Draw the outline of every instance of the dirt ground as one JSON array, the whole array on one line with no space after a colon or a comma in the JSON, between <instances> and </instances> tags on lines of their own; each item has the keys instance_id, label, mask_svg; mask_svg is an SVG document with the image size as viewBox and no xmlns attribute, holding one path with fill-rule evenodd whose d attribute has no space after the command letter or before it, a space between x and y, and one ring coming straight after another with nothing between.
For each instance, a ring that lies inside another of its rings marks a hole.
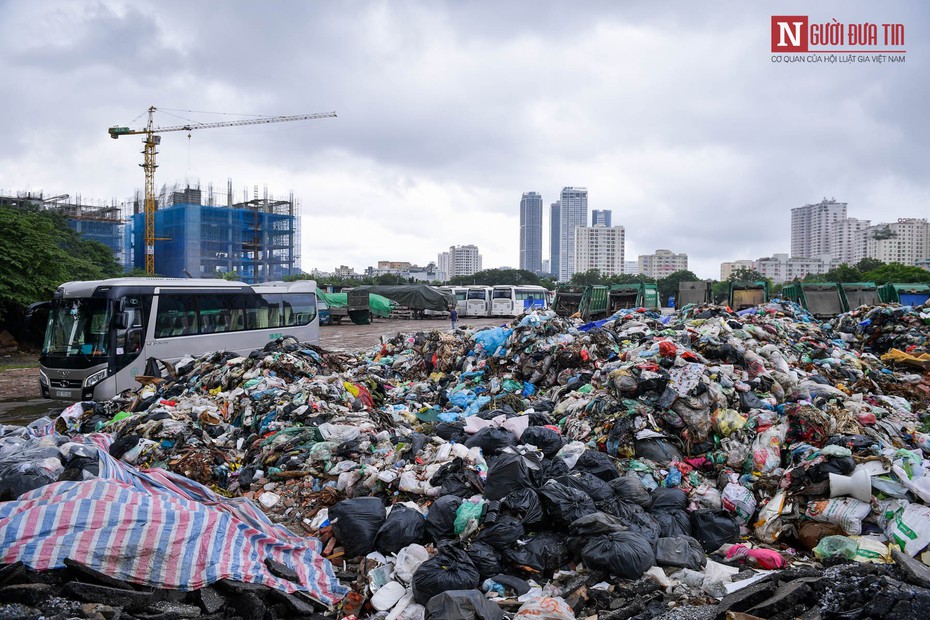
<instances>
[{"instance_id":1,"label":"dirt ground","mask_svg":"<svg viewBox=\"0 0 930 620\"><path fill-rule=\"evenodd\" d=\"M339 325L329 325L321 326L321 346L327 349L352 352L365 351L378 345L382 336L391 337L398 332L410 332L436 330L451 330L449 319L399 320L376 319L372 324L360 326L349 322ZM31 368L14 368L0 371L0 402L14 400L37 399L41 397L38 381L38 367ZM27 364L37 364L38 354L15 354L11 356L0 357L0 366ZM475 327L496 326L505 323L507 319L497 318L467 319L467 317L459 321L458 328L469 326Z\"/></svg>"}]
</instances>

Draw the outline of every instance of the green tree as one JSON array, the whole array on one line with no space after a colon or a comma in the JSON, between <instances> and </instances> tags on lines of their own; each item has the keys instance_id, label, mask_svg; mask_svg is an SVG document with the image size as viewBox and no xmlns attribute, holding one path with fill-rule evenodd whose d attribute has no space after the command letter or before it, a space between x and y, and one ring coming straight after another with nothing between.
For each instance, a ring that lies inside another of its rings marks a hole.
<instances>
[{"instance_id":1,"label":"green tree","mask_svg":"<svg viewBox=\"0 0 930 620\"><path fill-rule=\"evenodd\" d=\"M872 281L879 285L890 282L899 283L930 283L930 271L925 270L918 267L905 265L898 263L889 263L868 272L862 275L868 281Z\"/></svg>"},{"instance_id":2,"label":"green tree","mask_svg":"<svg viewBox=\"0 0 930 620\"><path fill-rule=\"evenodd\" d=\"M584 272L574 273L569 282L571 285L578 286L583 286L603 284L607 281L601 276L599 269L593 268Z\"/></svg>"},{"instance_id":3,"label":"green tree","mask_svg":"<svg viewBox=\"0 0 930 620\"><path fill-rule=\"evenodd\" d=\"M489 269L480 271L468 276L457 276L450 279L448 284L457 286L472 285L482 285L486 286L507 285L540 285L540 278L532 272L520 269Z\"/></svg>"},{"instance_id":4,"label":"green tree","mask_svg":"<svg viewBox=\"0 0 930 620\"><path fill-rule=\"evenodd\" d=\"M618 284L628 284L651 283L655 283L655 280L647 276L639 274L617 274L607 278L607 283L611 285Z\"/></svg>"},{"instance_id":5,"label":"green tree","mask_svg":"<svg viewBox=\"0 0 930 620\"><path fill-rule=\"evenodd\" d=\"M882 261L872 258L863 258L854 266L861 274L878 269L884 265Z\"/></svg>"},{"instance_id":6,"label":"green tree","mask_svg":"<svg viewBox=\"0 0 930 620\"><path fill-rule=\"evenodd\" d=\"M663 305L668 305L669 296L673 295L677 295L680 282L691 282L701 280L694 273L689 270L680 270L670 274L664 278L658 279L657 284L660 297L660 303Z\"/></svg>"},{"instance_id":7,"label":"green tree","mask_svg":"<svg viewBox=\"0 0 930 620\"><path fill-rule=\"evenodd\" d=\"M5 207L0 207L0 258L0 318L11 312L18 312L31 303L50 299L57 287L65 281L100 279L117 276L121 271L111 251L103 244L81 238L79 234L69 228L65 219L59 215L46 211Z\"/></svg>"},{"instance_id":8,"label":"green tree","mask_svg":"<svg viewBox=\"0 0 930 620\"><path fill-rule=\"evenodd\" d=\"M861 281L863 276L862 272L857 268L844 263L828 271L827 273L815 276L812 274L805 278L805 281L811 282L812 281L835 282L844 283Z\"/></svg>"},{"instance_id":9,"label":"green tree","mask_svg":"<svg viewBox=\"0 0 930 620\"><path fill-rule=\"evenodd\" d=\"M746 282L765 281L768 279L765 276L756 270L745 267L740 267L733 270L727 281L730 282Z\"/></svg>"}]
</instances>

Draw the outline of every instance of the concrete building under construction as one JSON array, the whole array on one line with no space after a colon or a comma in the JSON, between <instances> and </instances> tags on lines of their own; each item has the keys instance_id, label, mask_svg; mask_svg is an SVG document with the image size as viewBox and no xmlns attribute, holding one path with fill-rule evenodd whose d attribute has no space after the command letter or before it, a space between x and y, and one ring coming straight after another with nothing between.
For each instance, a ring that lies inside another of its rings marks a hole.
<instances>
[{"instance_id":1,"label":"concrete building under construction","mask_svg":"<svg viewBox=\"0 0 930 620\"><path fill-rule=\"evenodd\" d=\"M271 197L266 189L260 196L257 186L240 194L242 199L237 201L230 181L225 193L216 193L210 185L205 191L198 187L164 187L156 199L155 226L155 272L162 276L206 278L233 272L244 282L253 283L277 280L299 272L299 228L298 207L292 194L285 200ZM127 235L126 255L132 260L127 268L145 269L144 246L145 216L141 195L132 202L131 233Z\"/></svg>"}]
</instances>

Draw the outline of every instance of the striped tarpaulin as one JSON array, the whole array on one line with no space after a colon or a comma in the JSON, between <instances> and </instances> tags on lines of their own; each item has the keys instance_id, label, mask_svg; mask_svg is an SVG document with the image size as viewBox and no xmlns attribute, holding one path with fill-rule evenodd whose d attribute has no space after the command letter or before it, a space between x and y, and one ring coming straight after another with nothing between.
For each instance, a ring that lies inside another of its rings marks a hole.
<instances>
[{"instance_id":1,"label":"striped tarpaulin","mask_svg":"<svg viewBox=\"0 0 930 620\"><path fill-rule=\"evenodd\" d=\"M136 485L113 478L54 483L25 494L15 501L0 503L0 564L20 561L37 571L63 567L67 557L118 579L147 586L186 590L198 589L223 578L266 585L287 592L301 591L327 606L341 599L347 591L336 579L329 562L320 555L317 540L282 537L276 527L258 529L233 515L237 510L181 497L177 492L158 488L163 483L177 486L176 473L159 480L142 471ZM301 585L273 576L262 562L268 557L297 571ZM256 524L268 521L262 514Z\"/></svg>"}]
</instances>

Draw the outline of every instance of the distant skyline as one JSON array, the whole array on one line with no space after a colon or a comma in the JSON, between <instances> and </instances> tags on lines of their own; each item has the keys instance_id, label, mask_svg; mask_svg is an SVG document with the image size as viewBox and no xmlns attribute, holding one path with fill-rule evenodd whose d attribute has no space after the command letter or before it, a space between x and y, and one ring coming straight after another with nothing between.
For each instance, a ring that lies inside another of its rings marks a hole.
<instances>
[{"instance_id":1,"label":"distant skyline","mask_svg":"<svg viewBox=\"0 0 930 620\"><path fill-rule=\"evenodd\" d=\"M279 197L293 192L301 207L301 268L330 271L342 264L361 270L384 259L426 263L445 247L473 244L480 248L484 267L519 265L519 215L514 198L532 189L544 200L543 259L549 259L549 208L567 184L589 188L589 209L613 210L613 225L624 225L628 257L664 248L689 254L689 268L701 277L717 277L721 262L789 252L791 209L829 197L848 203L848 216L875 222L926 216L930 202L930 127L925 106L930 97L930 4L917 0L888 3L860 0L777 3L594 0L584 3L518 0L500 4L410 0L359 0L342 3L283 0L272 9L247 0L128 2L124 0L0 2L0 67L8 92L0 119L0 192L39 191L105 200L130 198L143 184L139 137L108 138L108 126L144 126L146 108L155 105L157 125L233 120L246 117L336 111L331 119L163 134L155 184L256 185ZM906 26L905 63L772 63L770 28L772 14L809 15L812 23L893 22Z\"/></svg>"}]
</instances>

